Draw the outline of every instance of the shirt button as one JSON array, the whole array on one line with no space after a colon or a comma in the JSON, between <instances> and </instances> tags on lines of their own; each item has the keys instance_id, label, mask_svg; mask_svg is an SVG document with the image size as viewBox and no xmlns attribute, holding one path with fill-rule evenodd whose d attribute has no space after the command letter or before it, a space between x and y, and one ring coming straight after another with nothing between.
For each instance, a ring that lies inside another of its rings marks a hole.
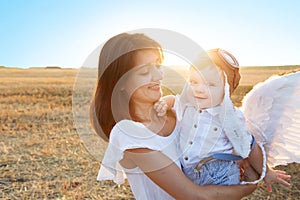
<instances>
[{"instance_id":1,"label":"shirt button","mask_svg":"<svg viewBox=\"0 0 300 200\"><path fill-rule=\"evenodd\" d=\"M217 131L219 129L216 127L212 130Z\"/></svg>"},{"instance_id":2,"label":"shirt button","mask_svg":"<svg viewBox=\"0 0 300 200\"><path fill-rule=\"evenodd\" d=\"M194 128L197 128L197 124L194 124Z\"/></svg>"},{"instance_id":3,"label":"shirt button","mask_svg":"<svg viewBox=\"0 0 300 200\"><path fill-rule=\"evenodd\" d=\"M188 160L188 159L187 155L185 158L184 156L184 160Z\"/></svg>"},{"instance_id":4,"label":"shirt button","mask_svg":"<svg viewBox=\"0 0 300 200\"><path fill-rule=\"evenodd\" d=\"M193 145L193 141L189 141L190 146L192 143Z\"/></svg>"},{"instance_id":5,"label":"shirt button","mask_svg":"<svg viewBox=\"0 0 300 200\"><path fill-rule=\"evenodd\" d=\"M200 110L198 110L199 113L203 113L202 112L201 108Z\"/></svg>"}]
</instances>

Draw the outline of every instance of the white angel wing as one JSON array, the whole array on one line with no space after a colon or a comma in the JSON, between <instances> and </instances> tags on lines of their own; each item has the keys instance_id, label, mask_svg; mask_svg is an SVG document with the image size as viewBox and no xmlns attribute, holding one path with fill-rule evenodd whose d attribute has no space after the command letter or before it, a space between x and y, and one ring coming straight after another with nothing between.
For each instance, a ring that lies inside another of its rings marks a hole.
<instances>
[{"instance_id":1,"label":"white angel wing","mask_svg":"<svg viewBox=\"0 0 300 200\"><path fill-rule=\"evenodd\" d=\"M258 84L243 98L242 111L244 112L248 128L251 134L253 134L257 141L264 142L266 143L267 161L269 166L272 167L279 165L285 165L289 163L296 162L300 163L300 71L282 76L273 76L264 82Z\"/></svg>"}]
</instances>

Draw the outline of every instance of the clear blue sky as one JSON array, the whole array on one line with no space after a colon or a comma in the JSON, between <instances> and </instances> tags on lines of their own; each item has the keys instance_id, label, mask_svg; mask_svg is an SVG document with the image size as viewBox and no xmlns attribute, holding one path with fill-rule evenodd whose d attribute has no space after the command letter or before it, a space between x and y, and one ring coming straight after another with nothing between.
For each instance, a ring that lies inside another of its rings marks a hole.
<instances>
[{"instance_id":1,"label":"clear blue sky","mask_svg":"<svg viewBox=\"0 0 300 200\"><path fill-rule=\"evenodd\" d=\"M259 65L281 65L300 64L300 1L294 0L205 0L194 1L156 0L147 1L133 0L120 1L114 0L105 1L97 0L14 0L0 0L0 66L23 67L53 66L70 67L80 67L88 55L99 45L112 36L121 32L144 28L162 28L172 30L183 34L197 42L205 49L220 47L229 51L235 55L242 66Z\"/></svg>"}]
</instances>

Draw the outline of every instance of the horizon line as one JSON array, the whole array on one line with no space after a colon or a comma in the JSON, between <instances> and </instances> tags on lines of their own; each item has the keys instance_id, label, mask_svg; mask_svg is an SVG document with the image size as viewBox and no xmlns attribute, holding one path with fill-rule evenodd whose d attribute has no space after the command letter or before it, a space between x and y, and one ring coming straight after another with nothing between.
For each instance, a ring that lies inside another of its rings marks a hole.
<instances>
[{"instance_id":1,"label":"horizon line","mask_svg":"<svg viewBox=\"0 0 300 200\"><path fill-rule=\"evenodd\" d=\"M6 68L9 69L73 69L88 68L93 69L98 67L80 66L82 67L71 67L53 66L48 66L30 67L20 67L6 66L0 65L0 69ZM259 67L300 67L300 64L288 64L286 65L255 65L239 66L240 68ZM167 66L176 67L185 67L187 66L179 65L169 65Z\"/></svg>"}]
</instances>

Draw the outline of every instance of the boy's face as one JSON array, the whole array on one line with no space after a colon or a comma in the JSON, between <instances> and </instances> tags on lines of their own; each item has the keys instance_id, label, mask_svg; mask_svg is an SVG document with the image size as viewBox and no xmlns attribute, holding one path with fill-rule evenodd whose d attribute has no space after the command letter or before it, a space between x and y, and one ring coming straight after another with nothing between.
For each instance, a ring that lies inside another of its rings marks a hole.
<instances>
[{"instance_id":1,"label":"boy's face","mask_svg":"<svg viewBox=\"0 0 300 200\"><path fill-rule=\"evenodd\" d=\"M202 109L214 107L220 105L223 99L224 95L224 77L221 70L216 67L212 66L210 67L206 67L199 70L197 70L194 68L190 67L189 80L190 87L192 91L193 96L196 103L199 108Z\"/></svg>"}]
</instances>

